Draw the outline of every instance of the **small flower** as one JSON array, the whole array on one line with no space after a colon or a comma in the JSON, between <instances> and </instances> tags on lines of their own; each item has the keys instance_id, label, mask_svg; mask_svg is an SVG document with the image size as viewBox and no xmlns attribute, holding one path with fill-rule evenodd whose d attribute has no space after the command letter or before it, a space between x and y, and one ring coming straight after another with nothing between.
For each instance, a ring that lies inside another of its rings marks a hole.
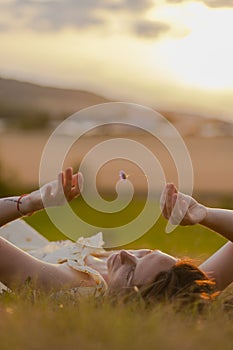
<instances>
[{"instance_id":1,"label":"small flower","mask_svg":"<svg viewBox=\"0 0 233 350\"><path fill-rule=\"evenodd\" d=\"M121 180L126 180L128 176L122 169L119 173L119 176Z\"/></svg>"}]
</instances>

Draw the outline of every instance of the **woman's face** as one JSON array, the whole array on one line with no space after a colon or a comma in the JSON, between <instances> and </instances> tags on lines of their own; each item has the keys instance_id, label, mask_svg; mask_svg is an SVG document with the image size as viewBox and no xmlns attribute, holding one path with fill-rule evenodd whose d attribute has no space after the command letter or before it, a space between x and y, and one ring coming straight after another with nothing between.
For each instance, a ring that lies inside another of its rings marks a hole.
<instances>
[{"instance_id":1,"label":"woman's face","mask_svg":"<svg viewBox=\"0 0 233 350\"><path fill-rule=\"evenodd\" d=\"M178 259L175 258L158 250L147 250L145 249L137 251L136 250L137 254L133 254L128 251L124 250L113 254L109 257L107 261L108 273L108 285L111 290L120 290L124 288L129 288L135 286L140 286L152 283L160 272L169 270L173 266L174 266Z\"/></svg>"}]
</instances>

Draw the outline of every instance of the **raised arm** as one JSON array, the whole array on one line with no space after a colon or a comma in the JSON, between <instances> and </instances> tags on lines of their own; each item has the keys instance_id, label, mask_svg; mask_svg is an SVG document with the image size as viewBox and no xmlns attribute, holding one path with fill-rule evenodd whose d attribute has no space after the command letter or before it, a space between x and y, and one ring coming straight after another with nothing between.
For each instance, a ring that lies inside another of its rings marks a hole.
<instances>
[{"instance_id":1,"label":"raised arm","mask_svg":"<svg viewBox=\"0 0 233 350\"><path fill-rule=\"evenodd\" d=\"M200 224L211 229L218 233L227 239L233 242L233 211L224 209L212 208L207 207L199 203L191 197L182 193L178 192L174 184L169 183L165 187L162 194L160 203L163 215L167 219L174 224L185 225L189 225Z\"/></svg>"},{"instance_id":2,"label":"raised arm","mask_svg":"<svg viewBox=\"0 0 233 350\"><path fill-rule=\"evenodd\" d=\"M95 286L95 281L89 275L71 268L66 263L60 264L53 264L38 260L1 237L0 238L0 281L4 283L7 287L12 288L21 285L29 278L33 287L40 288L47 290L62 289L81 286ZM59 172L58 179L43 186L42 188L22 197L14 197L4 198L0 200L0 224L3 225L10 221L39 210L43 209L45 203L46 207L59 206L64 204L65 200L70 201L79 195L83 184L83 179L80 173L74 175L72 168L68 168L63 172Z\"/></svg>"},{"instance_id":3,"label":"raised arm","mask_svg":"<svg viewBox=\"0 0 233 350\"><path fill-rule=\"evenodd\" d=\"M233 211L222 209L209 208L199 203L191 197L177 191L176 187L172 184L167 184L164 189L161 198L161 203L160 201L163 216L173 224L188 225L200 224L213 230L220 234L232 242L227 243L199 266L207 275L215 280L218 288L221 290L227 287L233 280Z\"/></svg>"},{"instance_id":4,"label":"raised arm","mask_svg":"<svg viewBox=\"0 0 233 350\"><path fill-rule=\"evenodd\" d=\"M73 174L72 168L68 168L63 172L58 173L58 179L49 183L44 185L42 188L31 193L26 195L4 198L0 198L0 227L7 223L23 216L27 216L34 212L38 211L44 208L44 204L45 202L47 207L59 206L64 204L64 195L66 200L70 201L79 195L82 188L83 182L83 178L81 173Z\"/></svg>"}]
</instances>

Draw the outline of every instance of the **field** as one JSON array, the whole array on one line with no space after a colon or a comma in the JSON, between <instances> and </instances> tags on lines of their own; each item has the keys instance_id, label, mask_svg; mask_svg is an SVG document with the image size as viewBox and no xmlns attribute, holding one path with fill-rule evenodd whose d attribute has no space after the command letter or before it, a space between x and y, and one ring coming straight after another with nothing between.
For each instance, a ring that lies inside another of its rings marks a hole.
<instances>
[{"instance_id":1,"label":"field","mask_svg":"<svg viewBox=\"0 0 233 350\"><path fill-rule=\"evenodd\" d=\"M233 294L231 288L203 314L199 315L195 310L182 310L179 314L170 306L158 305L153 309L148 309L141 303L113 304L109 299L99 300L87 300L78 301L66 296L55 298L31 290L26 287L13 294L5 294L0 296L0 310L1 314L0 323L1 350L9 349L62 349L66 348L87 350L96 349L139 349L143 348L162 349L186 349L190 350L203 349L219 349L230 350L233 344L232 307L229 304L226 311L223 302ZM165 222L161 217L152 229L137 241L124 248L136 248L141 247L158 248L178 256L188 255L194 258L197 263L203 260L222 245L225 241L221 237L200 226L189 228L180 227L170 234L164 233ZM41 212L27 218L27 221L45 235L50 240L66 238L53 226L45 212ZM77 199L73 205L73 210L90 217L81 199ZM141 199L134 202L134 211L141 209ZM115 224L105 214L104 218L106 226ZM92 220L98 224L101 218L92 214ZM118 219L118 225L122 221Z\"/></svg>"},{"instance_id":2,"label":"field","mask_svg":"<svg viewBox=\"0 0 233 350\"><path fill-rule=\"evenodd\" d=\"M197 259L200 261L206 258L224 244L225 239L209 230L201 226L189 227L178 227L170 234L165 233L166 222L161 216L151 229L135 241L128 244L121 248L132 249L147 248L163 250L171 254L179 256L189 256ZM139 213L142 208L144 203L143 199L135 199L132 204L120 213L112 214L100 213L86 206L84 202L81 198L77 198L72 205L72 208L77 215L88 222L97 227L119 227L124 224L133 219L135 213ZM27 222L47 238L50 240L54 240L67 239L67 237L55 227L48 216L45 212L40 212L30 217L26 218ZM80 237L82 234L80 231Z\"/></svg>"},{"instance_id":3,"label":"field","mask_svg":"<svg viewBox=\"0 0 233 350\"><path fill-rule=\"evenodd\" d=\"M158 305L154 308L149 310L141 303L113 304L108 300L84 300L80 302L64 296L56 299L31 290L26 286L22 290L9 294L0 295L0 328L1 350L9 349L79 349L83 350L122 349L183 349L187 350L218 349L231 350L233 345L232 307L229 303L226 311L224 302L232 295L232 288L228 289L204 314L200 315L193 310L183 310L177 314L170 306ZM233 168L231 160L233 140L229 138L208 139L204 138L191 138L186 141L193 161L195 178L195 194L207 202L228 207L233 209L232 196L232 182ZM190 227L178 227L170 234L165 233L166 223L161 217L151 229L138 240L129 244L123 248L157 248L179 257L188 256L194 259L198 264L224 244L225 240L218 235L200 226ZM48 135L18 134L2 135L0 140L1 162L3 173L10 184L14 184L16 179L32 187L37 186L38 178L39 160ZM103 222L105 227L124 224L126 220L139 212L143 206L143 197L137 197L126 212L122 212L120 216L105 214L100 215L86 207L81 199L76 199L72 205L73 210L84 218L91 218L93 225L100 226ZM50 240L67 239L52 223L44 211L25 219L29 223ZM108 176L104 181L104 185L110 188L114 185L115 178ZM169 167L165 164L171 181L173 174ZM82 144L82 153L91 145ZM108 170L114 174L115 170Z\"/></svg>"},{"instance_id":4,"label":"field","mask_svg":"<svg viewBox=\"0 0 233 350\"><path fill-rule=\"evenodd\" d=\"M86 300L79 303L68 300L51 300L46 296L29 293L24 291L18 295L4 296L0 299L1 318L0 322L1 332L1 349L15 349L20 350L31 349L35 350L46 349L69 349L96 350L110 349L114 350L123 349L162 349L166 350L181 349L195 350L218 349L231 350L233 340L232 313L223 310L221 303L218 303L202 316L198 315L194 312L188 313L184 311L178 314L173 311L171 307L159 306L151 310L147 310L141 305L130 304L126 305L119 304L114 306L108 301L96 301Z\"/></svg>"},{"instance_id":5,"label":"field","mask_svg":"<svg viewBox=\"0 0 233 350\"><path fill-rule=\"evenodd\" d=\"M233 147L233 137L224 137L209 138L201 137L188 137L184 139L192 160L194 176L194 191L198 194L200 193L222 195L230 195L233 190L232 178L233 174L232 151ZM33 187L38 187L40 162L43 150L49 138L50 133L28 132L9 132L1 134L0 141L0 154L1 176L14 184L16 178L18 183ZM148 147L157 157L165 173L167 181L177 182L177 171L172 161L164 147L153 138L143 136L137 137L136 141ZM107 136L99 137L93 137L83 138L76 142L64 160L66 165L77 165L85 154L97 144L106 140ZM107 168L103 170L103 174L101 174L100 185L106 189L112 189L118 177L118 173L116 169L123 165L119 165L116 160L116 167L114 162L110 162ZM142 185L141 177L131 176L129 179L134 181L135 187L140 189ZM135 170L130 164L126 164L129 168L125 170L131 175Z\"/></svg>"}]
</instances>

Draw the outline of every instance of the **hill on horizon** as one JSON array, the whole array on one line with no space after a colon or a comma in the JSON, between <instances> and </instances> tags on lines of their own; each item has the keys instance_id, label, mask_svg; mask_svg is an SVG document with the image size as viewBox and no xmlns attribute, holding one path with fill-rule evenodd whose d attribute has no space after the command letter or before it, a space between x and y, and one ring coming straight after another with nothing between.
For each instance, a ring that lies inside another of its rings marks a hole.
<instances>
[{"instance_id":1,"label":"hill on horizon","mask_svg":"<svg viewBox=\"0 0 233 350\"><path fill-rule=\"evenodd\" d=\"M110 100L102 96L89 92L81 90L67 89L43 86L29 82L25 82L11 79L0 78L0 114L0 118L4 116L4 111L12 109L17 110L17 108L22 109L39 110L48 112L51 118L60 118L64 116L68 116L73 113L84 108L97 104L111 102Z\"/></svg>"},{"instance_id":2,"label":"hill on horizon","mask_svg":"<svg viewBox=\"0 0 233 350\"><path fill-rule=\"evenodd\" d=\"M106 103L114 101L102 96L91 92L79 90L44 86L12 79L0 78L0 131L6 127L15 129L28 130L45 129L52 125L52 120L57 121L65 119L74 113L88 107L98 104ZM175 111L158 111L169 121L175 126L182 136L191 136L196 135L212 137L215 136L233 136L233 123L219 119L206 117L187 112L173 110Z\"/></svg>"}]
</instances>

